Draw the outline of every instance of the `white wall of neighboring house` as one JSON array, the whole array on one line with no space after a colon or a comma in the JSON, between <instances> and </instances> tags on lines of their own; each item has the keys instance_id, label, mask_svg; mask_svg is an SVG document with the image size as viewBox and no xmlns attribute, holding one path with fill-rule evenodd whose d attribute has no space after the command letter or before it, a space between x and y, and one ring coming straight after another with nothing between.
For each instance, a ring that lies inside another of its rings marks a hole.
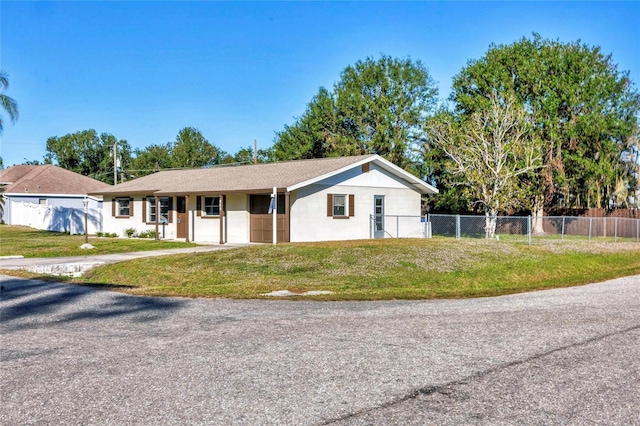
<instances>
[{"instance_id":1,"label":"white wall of neighboring house","mask_svg":"<svg viewBox=\"0 0 640 426\"><path fill-rule=\"evenodd\" d=\"M3 217L7 224L27 226L37 229L59 232L68 232L71 234L84 234L84 208L80 199L81 207L65 207L54 205L47 205L29 202L19 201L11 198L7 198L5 206L5 213ZM91 234L102 231L102 208L96 208L100 203L94 202L92 207L88 208L87 217L88 233Z\"/></svg>"}]
</instances>

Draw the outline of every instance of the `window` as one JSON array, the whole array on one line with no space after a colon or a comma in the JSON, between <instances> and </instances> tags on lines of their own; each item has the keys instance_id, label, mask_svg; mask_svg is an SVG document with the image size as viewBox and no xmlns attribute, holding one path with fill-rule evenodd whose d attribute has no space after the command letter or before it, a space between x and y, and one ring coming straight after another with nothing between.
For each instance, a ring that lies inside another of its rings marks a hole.
<instances>
[{"instance_id":1,"label":"window","mask_svg":"<svg viewBox=\"0 0 640 426\"><path fill-rule=\"evenodd\" d=\"M337 219L346 219L355 216L355 194L327 194L327 216Z\"/></svg>"},{"instance_id":2,"label":"window","mask_svg":"<svg viewBox=\"0 0 640 426\"><path fill-rule=\"evenodd\" d=\"M220 216L220 197L216 196L214 197L204 197L204 216Z\"/></svg>"},{"instance_id":3,"label":"window","mask_svg":"<svg viewBox=\"0 0 640 426\"><path fill-rule=\"evenodd\" d=\"M159 197L160 207L160 216L158 221L161 223L165 222L169 222L170 201L169 197ZM149 207L148 222L155 223L156 219L156 205L154 197L148 197Z\"/></svg>"},{"instance_id":4,"label":"window","mask_svg":"<svg viewBox=\"0 0 640 426\"><path fill-rule=\"evenodd\" d=\"M347 196L343 195L334 194L333 197L333 216L346 216L345 212L346 202L346 197Z\"/></svg>"},{"instance_id":5,"label":"window","mask_svg":"<svg viewBox=\"0 0 640 426\"><path fill-rule=\"evenodd\" d=\"M115 203L116 201L116 210L117 216L122 217L127 217L131 216L131 200L128 198L116 198Z\"/></svg>"}]
</instances>

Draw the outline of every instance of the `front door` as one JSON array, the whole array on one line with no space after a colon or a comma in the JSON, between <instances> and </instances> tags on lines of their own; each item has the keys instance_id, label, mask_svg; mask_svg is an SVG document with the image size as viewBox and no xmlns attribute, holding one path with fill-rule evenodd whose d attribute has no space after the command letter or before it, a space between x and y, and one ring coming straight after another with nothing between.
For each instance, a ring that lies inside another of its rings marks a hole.
<instances>
[{"instance_id":1,"label":"front door","mask_svg":"<svg viewBox=\"0 0 640 426\"><path fill-rule=\"evenodd\" d=\"M376 195L374 197L374 238L384 238L384 196Z\"/></svg>"},{"instance_id":2,"label":"front door","mask_svg":"<svg viewBox=\"0 0 640 426\"><path fill-rule=\"evenodd\" d=\"M186 197L176 197L177 211L177 225L176 238L187 238L188 230L188 220L186 204Z\"/></svg>"}]
</instances>

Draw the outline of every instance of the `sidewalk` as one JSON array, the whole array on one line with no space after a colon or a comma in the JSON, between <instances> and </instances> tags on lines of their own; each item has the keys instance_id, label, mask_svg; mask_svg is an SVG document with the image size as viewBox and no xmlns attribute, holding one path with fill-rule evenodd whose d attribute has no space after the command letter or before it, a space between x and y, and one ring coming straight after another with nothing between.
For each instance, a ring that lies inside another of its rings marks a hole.
<instances>
[{"instance_id":1,"label":"sidewalk","mask_svg":"<svg viewBox=\"0 0 640 426\"><path fill-rule=\"evenodd\" d=\"M250 244L227 244L221 245L203 245L186 248L167 249L148 251L120 253L114 254L93 255L89 254L85 256L29 258L16 258L11 256L4 258L0 257L0 269L17 270L25 270L38 273L46 273L58 275L66 275L79 276L84 272L96 266L121 262L141 258L175 254L196 253L230 249L247 246Z\"/></svg>"}]
</instances>

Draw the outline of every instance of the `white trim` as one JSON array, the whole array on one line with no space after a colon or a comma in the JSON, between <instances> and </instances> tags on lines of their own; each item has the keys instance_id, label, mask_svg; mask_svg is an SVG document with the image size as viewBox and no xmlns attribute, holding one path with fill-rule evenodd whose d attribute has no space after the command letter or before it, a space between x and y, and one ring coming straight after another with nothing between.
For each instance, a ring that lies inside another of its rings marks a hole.
<instances>
[{"instance_id":1,"label":"white trim","mask_svg":"<svg viewBox=\"0 0 640 426\"><path fill-rule=\"evenodd\" d=\"M384 169L406 181L421 193L426 194L437 194L439 191L434 187L421 180L392 163L377 155L372 155L359 161L325 174L291 186L287 187L287 191L291 192L298 189L318 182L346 171L370 162L376 162Z\"/></svg>"},{"instance_id":2,"label":"white trim","mask_svg":"<svg viewBox=\"0 0 640 426\"><path fill-rule=\"evenodd\" d=\"M5 192L4 195L6 197L10 196L23 197L32 197L55 198L77 198L81 199L88 198L95 201L103 201L103 198L89 195L79 194L63 194L41 193L9 193Z\"/></svg>"}]
</instances>

